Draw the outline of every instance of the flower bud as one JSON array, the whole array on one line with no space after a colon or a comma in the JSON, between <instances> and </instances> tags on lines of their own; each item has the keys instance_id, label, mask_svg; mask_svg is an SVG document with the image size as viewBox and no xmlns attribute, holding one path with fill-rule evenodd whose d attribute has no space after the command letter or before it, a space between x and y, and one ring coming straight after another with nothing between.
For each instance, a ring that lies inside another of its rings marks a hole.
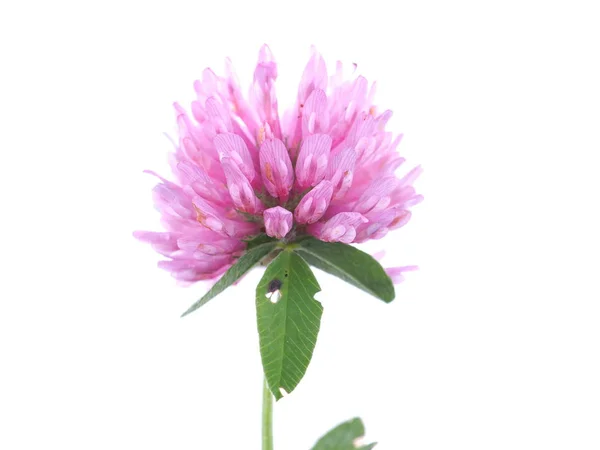
<instances>
[{"instance_id":1,"label":"flower bud","mask_svg":"<svg viewBox=\"0 0 600 450\"><path fill-rule=\"evenodd\" d=\"M263 216L267 235L280 239L284 238L290 230L293 224L293 217L291 212L279 206L278 206L265 210Z\"/></svg>"}]
</instances>

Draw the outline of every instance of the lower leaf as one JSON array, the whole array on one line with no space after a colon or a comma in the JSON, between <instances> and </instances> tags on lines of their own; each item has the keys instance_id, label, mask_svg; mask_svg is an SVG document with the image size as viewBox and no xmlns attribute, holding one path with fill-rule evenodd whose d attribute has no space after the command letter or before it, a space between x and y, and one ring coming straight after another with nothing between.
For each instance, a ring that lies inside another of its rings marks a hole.
<instances>
[{"instance_id":1,"label":"lower leaf","mask_svg":"<svg viewBox=\"0 0 600 450\"><path fill-rule=\"evenodd\" d=\"M365 431L363 423L360 418L354 418L335 427L320 439L311 450L372 450L376 443L361 445L360 440L364 437Z\"/></svg>"},{"instance_id":2,"label":"lower leaf","mask_svg":"<svg viewBox=\"0 0 600 450\"><path fill-rule=\"evenodd\" d=\"M256 290L257 320L260 344L260 351L266 379L270 389L278 401L285 394L293 391L304 375L312 357L318 335L323 307L313 296L320 291L320 287L309 266L300 256L290 250L284 250L268 266Z\"/></svg>"}]
</instances>

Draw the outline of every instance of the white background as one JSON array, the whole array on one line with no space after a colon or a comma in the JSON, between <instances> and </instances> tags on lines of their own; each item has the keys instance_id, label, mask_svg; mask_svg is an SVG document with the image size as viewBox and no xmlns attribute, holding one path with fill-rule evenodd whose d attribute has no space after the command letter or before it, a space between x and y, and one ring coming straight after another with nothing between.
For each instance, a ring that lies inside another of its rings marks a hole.
<instances>
[{"instance_id":1,"label":"white background","mask_svg":"<svg viewBox=\"0 0 600 450\"><path fill-rule=\"evenodd\" d=\"M318 272L325 310L320 338L310 368L297 390L275 406L276 450L307 450L322 433L339 422L359 415L366 421L367 438L380 441L379 449L600 449L600 382L598 167L600 108L599 16L592 1L414 2L236 1L152 2L25 2L7 0L0 7L0 174L2 257L0 311L0 449L259 449L261 377L253 298L258 271L190 317L178 317L206 287L178 288L167 273L154 268L159 255L130 237L133 229L160 229L149 191L155 181L140 172L148 168L167 174L166 156L171 146L161 133L173 131L172 100L191 101L192 83L207 65L222 73L224 57L231 56L244 83L249 83L260 44L268 43L278 59L280 106L290 103L313 43L333 68L336 59L358 63L360 73L379 82L377 104L396 111L390 127L406 135L399 149L410 165L423 164L425 171L416 187L426 197L406 227L373 244L373 250L387 248L387 265L420 265L397 290L397 300L388 306Z\"/></svg>"}]
</instances>

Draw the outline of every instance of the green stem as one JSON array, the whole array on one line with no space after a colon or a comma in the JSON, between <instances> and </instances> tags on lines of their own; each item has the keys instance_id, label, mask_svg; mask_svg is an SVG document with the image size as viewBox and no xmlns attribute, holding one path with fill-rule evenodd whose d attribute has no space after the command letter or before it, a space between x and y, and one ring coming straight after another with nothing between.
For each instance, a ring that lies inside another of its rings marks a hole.
<instances>
[{"instance_id":1,"label":"green stem","mask_svg":"<svg viewBox=\"0 0 600 450\"><path fill-rule=\"evenodd\" d=\"M262 450L273 450L273 433L272 429L273 407L273 397L267 383L265 378L263 386L263 398L262 421Z\"/></svg>"}]
</instances>

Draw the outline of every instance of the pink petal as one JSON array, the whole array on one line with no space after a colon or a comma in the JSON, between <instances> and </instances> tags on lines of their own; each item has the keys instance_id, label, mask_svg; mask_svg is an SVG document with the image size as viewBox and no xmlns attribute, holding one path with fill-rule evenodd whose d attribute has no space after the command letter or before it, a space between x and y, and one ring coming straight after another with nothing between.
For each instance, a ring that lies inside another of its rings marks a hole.
<instances>
[{"instance_id":1,"label":"pink petal","mask_svg":"<svg viewBox=\"0 0 600 450\"><path fill-rule=\"evenodd\" d=\"M166 261L160 261L157 267L170 271L178 272L184 270L193 270L197 273L210 273L220 268L224 265L232 262L232 258L229 256L221 256L217 257L213 256L206 259L197 259L193 258L185 259L177 259Z\"/></svg>"},{"instance_id":2,"label":"pink petal","mask_svg":"<svg viewBox=\"0 0 600 450\"><path fill-rule=\"evenodd\" d=\"M374 180L368 188L362 194L352 210L365 214L380 211L386 208L391 202L391 194L398 185L398 179L394 177L386 177L386 178Z\"/></svg>"},{"instance_id":3,"label":"pink petal","mask_svg":"<svg viewBox=\"0 0 600 450\"><path fill-rule=\"evenodd\" d=\"M328 79L327 70L324 60L314 47L312 49L312 55L307 65L304 70L299 87L296 106L285 115L285 133L287 137L287 142L290 147L295 149L301 138L302 132L302 119L303 115L302 111L310 95L314 90L318 89L326 92Z\"/></svg>"},{"instance_id":4,"label":"pink petal","mask_svg":"<svg viewBox=\"0 0 600 450\"><path fill-rule=\"evenodd\" d=\"M380 261L382 260L386 253L386 251L385 250L381 250L372 254L372 256L375 260Z\"/></svg>"},{"instance_id":5,"label":"pink petal","mask_svg":"<svg viewBox=\"0 0 600 450\"><path fill-rule=\"evenodd\" d=\"M328 78L326 65L324 60L314 47L312 49L312 55L304 70L300 83L298 95L299 103L304 103L313 90L318 89L325 91L327 87Z\"/></svg>"},{"instance_id":6,"label":"pink petal","mask_svg":"<svg viewBox=\"0 0 600 450\"><path fill-rule=\"evenodd\" d=\"M324 91L320 89L315 89L309 96L304 105L302 112L302 133L305 138L312 134L326 132L329 127L329 118L327 114L327 97Z\"/></svg>"},{"instance_id":7,"label":"pink petal","mask_svg":"<svg viewBox=\"0 0 600 450\"><path fill-rule=\"evenodd\" d=\"M315 134L304 139L302 146L300 150L296 164L296 176L298 185L301 191L310 186L316 186L322 180L325 175L327 168L331 146L331 138L325 134Z\"/></svg>"},{"instance_id":8,"label":"pink petal","mask_svg":"<svg viewBox=\"0 0 600 450\"><path fill-rule=\"evenodd\" d=\"M193 200L193 204L196 214L196 221L201 225L215 232L222 236L226 236L236 238L241 238L256 233L258 229L258 225L254 223L237 220L235 215L229 215L225 210L219 209L197 195Z\"/></svg>"},{"instance_id":9,"label":"pink petal","mask_svg":"<svg viewBox=\"0 0 600 450\"><path fill-rule=\"evenodd\" d=\"M294 176L292 165L287 149L281 140L277 139L269 139L264 141L260 148L259 154L262 179L265 186L270 195L274 197L278 197L283 203L288 199L290 190L293 184Z\"/></svg>"},{"instance_id":10,"label":"pink petal","mask_svg":"<svg viewBox=\"0 0 600 450\"><path fill-rule=\"evenodd\" d=\"M249 151L246 145L241 137L232 133L224 133L216 136L213 141L221 159L224 157L230 158L231 160L241 171L245 175L249 182L253 181L255 177L255 171L253 161Z\"/></svg>"},{"instance_id":11,"label":"pink petal","mask_svg":"<svg viewBox=\"0 0 600 450\"><path fill-rule=\"evenodd\" d=\"M176 164L176 170L183 184L189 187L192 192L214 203L222 206L229 202L226 198L226 186L218 180L209 176L205 171L198 166L189 162L183 161Z\"/></svg>"},{"instance_id":12,"label":"pink petal","mask_svg":"<svg viewBox=\"0 0 600 450\"><path fill-rule=\"evenodd\" d=\"M241 91L240 85L231 62L228 58L226 61L226 70L227 74L226 83L230 101L232 105L232 108L239 117L247 129L250 135L254 135L258 126L259 119L257 114L244 97Z\"/></svg>"},{"instance_id":13,"label":"pink petal","mask_svg":"<svg viewBox=\"0 0 600 450\"><path fill-rule=\"evenodd\" d=\"M265 210L263 215L266 232L269 236L281 239L287 235L293 224L293 216L291 212L279 206L278 206Z\"/></svg>"},{"instance_id":14,"label":"pink petal","mask_svg":"<svg viewBox=\"0 0 600 450\"><path fill-rule=\"evenodd\" d=\"M317 223L309 226L308 231L315 236L324 241L329 242L338 242L349 243L353 242L356 236L356 228L363 223L368 221L365 217L358 213L352 212L344 212L336 215L324 223Z\"/></svg>"},{"instance_id":15,"label":"pink petal","mask_svg":"<svg viewBox=\"0 0 600 450\"><path fill-rule=\"evenodd\" d=\"M333 186L330 181L323 180L318 185L305 195L296 208L294 214L297 222L304 224L311 224L317 222L325 213L330 203L333 192Z\"/></svg>"},{"instance_id":16,"label":"pink petal","mask_svg":"<svg viewBox=\"0 0 600 450\"><path fill-rule=\"evenodd\" d=\"M251 98L261 121L266 121L272 129L276 137L281 137L281 133L278 114L277 99L275 91L275 81L277 78L277 66L273 56L268 46L264 45L259 52L259 60L254 73L254 79L251 92Z\"/></svg>"},{"instance_id":17,"label":"pink petal","mask_svg":"<svg viewBox=\"0 0 600 450\"><path fill-rule=\"evenodd\" d=\"M258 129L257 136L257 143L260 147L265 140L274 139L275 137L271 129L270 125L266 122L264 122L262 126Z\"/></svg>"},{"instance_id":18,"label":"pink petal","mask_svg":"<svg viewBox=\"0 0 600 450\"><path fill-rule=\"evenodd\" d=\"M231 158L223 157L222 162L223 167L227 180L228 190L233 202L238 209L249 214L257 214L263 211L264 207L262 203L256 196L249 181Z\"/></svg>"},{"instance_id":19,"label":"pink petal","mask_svg":"<svg viewBox=\"0 0 600 450\"><path fill-rule=\"evenodd\" d=\"M225 222L220 212L207 201L198 196L193 198L193 204L196 214L196 219L200 224L213 231L220 234L226 234L226 229Z\"/></svg>"},{"instance_id":20,"label":"pink petal","mask_svg":"<svg viewBox=\"0 0 600 450\"><path fill-rule=\"evenodd\" d=\"M214 255L233 254L239 252L245 248L241 240L229 238L223 238L216 234L215 236L209 239L201 234L200 234L177 238L177 244L180 249L185 251L194 253L198 252L203 253L206 255Z\"/></svg>"},{"instance_id":21,"label":"pink petal","mask_svg":"<svg viewBox=\"0 0 600 450\"><path fill-rule=\"evenodd\" d=\"M185 194L181 188L173 184L158 184L153 190L153 195L155 204L158 210L176 215L182 218L192 218L194 214L189 203L189 197Z\"/></svg>"},{"instance_id":22,"label":"pink petal","mask_svg":"<svg viewBox=\"0 0 600 450\"><path fill-rule=\"evenodd\" d=\"M153 249L164 256L169 256L178 250L177 241L176 237L174 233L166 232L135 231L133 235L135 238L143 242L151 244Z\"/></svg>"},{"instance_id":23,"label":"pink petal","mask_svg":"<svg viewBox=\"0 0 600 450\"><path fill-rule=\"evenodd\" d=\"M345 120L350 121L354 115L355 111L361 111L365 103L368 86L367 80L364 77L360 76L354 82L352 91L349 102L346 108L345 115Z\"/></svg>"},{"instance_id":24,"label":"pink petal","mask_svg":"<svg viewBox=\"0 0 600 450\"><path fill-rule=\"evenodd\" d=\"M366 137L371 137L375 131L376 123L375 119L371 115L364 113L362 113L357 116L352 125L345 139L344 143L346 147L355 147L361 138Z\"/></svg>"},{"instance_id":25,"label":"pink petal","mask_svg":"<svg viewBox=\"0 0 600 450\"><path fill-rule=\"evenodd\" d=\"M400 184L403 186L409 185L413 184L423 171L423 170L420 166L416 166L410 171L400 180Z\"/></svg>"},{"instance_id":26,"label":"pink petal","mask_svg":"<svg viewBox=\"0 0 600 450\"><path fill-rule=\"evenodd\" d=\"M206 68L202 74L202 80L196 80L194 83L194 89L196 92L198 100L203 105L209 97L215 95L213 94L219 92L219 78L210 68Z\"/></svg>"},{"instance_id":27,"label":"pink petal","mask_svg":"<svg viewBox=\"0 0 600 450\"><path fill-rule=\"evenodd\" d=\"M399 206L395 206L379 212L374 213L372 212L366 215L369 220L369 222L360 226L358 230L355 242L363 242L369 239L379 239L385 236L390 230L399 228L405 225L410 220L411 212Z\"/></svg>"},{"instance_id":28,"label":"pink petal","mask_svg":"<svg viewBox=\"0 0 600 450\"><path fill-rule=\"evenodd\" d=\"M330 158L325 178L331 181L334 188L334 194L333 198L337 200L343 198L346 193L351 186L352 185L356 161L356 153L351 147L333 154Z\"/></svg>"},{"instance_id":29,"label":"pink petal","mask_svg":"<svg viewBox=\"0 0 600 450\"><path fill-rule=\"evenodd\" d=\"M231 119L228 112L223 105L218 102L213 96L207 99L205 106L208 115L208 119L214 127L217 133L233 132Z\"/></svg>"},{"instance_id":30,"label":"pink petal","mask_svg":"<svg viewBox=\"0 0 600 450\"><path fill-rule=\"evenodd\" d=\"M398 284L404 280L403 272L405 272L418 270L418 266L404 266L402 267L396 267L386 268L385 270L388 275L392 280L393 284Z\"/></svg>"}]
</instances>

